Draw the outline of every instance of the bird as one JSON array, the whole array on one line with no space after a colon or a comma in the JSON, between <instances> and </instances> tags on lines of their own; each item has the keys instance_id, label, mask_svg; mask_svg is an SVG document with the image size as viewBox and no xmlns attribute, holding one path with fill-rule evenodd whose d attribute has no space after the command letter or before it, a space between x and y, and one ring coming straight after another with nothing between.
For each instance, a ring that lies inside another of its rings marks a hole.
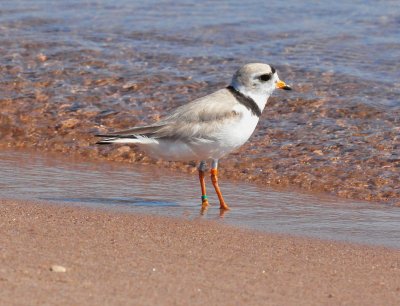
<instances>
[{"instance_id":1,"label":"bird","mask_svg":"<svg viewBox=\"0 0 400 306\"><path fill-rule=\"evenodd\" d=\"M221 211L229 210L229 207L225 201L219 186L218 173L218 163L220 159L241 146L250 138L256 127L269 98L275 89L291 90L290 86L280 79L276 70L273 66L263 63L250 63L242 66L233 75L230 85L203 97L194 100L177 108L164 118L152 124L130 128L125 130L95 135L102 138L96 144L134 144L151 157L171 161L197 161L201 193L201 210L206 210L209 205L208 197L206 192L205 175L209 162L211 166L211 181L218 197Z\"/></svg>"}]
</instances>

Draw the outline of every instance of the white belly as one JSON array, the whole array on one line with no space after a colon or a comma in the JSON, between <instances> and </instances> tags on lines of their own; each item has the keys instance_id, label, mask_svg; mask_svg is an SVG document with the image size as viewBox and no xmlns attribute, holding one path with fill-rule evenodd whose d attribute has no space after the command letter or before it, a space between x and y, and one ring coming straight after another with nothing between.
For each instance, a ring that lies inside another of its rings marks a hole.
<instances>
[{"instance_id":1,"label":"white belly","mask_svg":"<svg viewBox=\"0 0 400 306\"><path fill-rule=\"evenodd\" d=\"M199 160L218 159L238 148L244 144L250 137L254 131L259 119L259 118L247 111L242 113L243 115L236 121L229 121L225 124L219 126L218 130L215 131L215 135L209 135L216 140L209 140L193 139L191 142L187 143L180 140L165 140L161 139L142 144L138 143L146 153L153 157L173 161L184 161Z\"/></svg>"}]
</instances>

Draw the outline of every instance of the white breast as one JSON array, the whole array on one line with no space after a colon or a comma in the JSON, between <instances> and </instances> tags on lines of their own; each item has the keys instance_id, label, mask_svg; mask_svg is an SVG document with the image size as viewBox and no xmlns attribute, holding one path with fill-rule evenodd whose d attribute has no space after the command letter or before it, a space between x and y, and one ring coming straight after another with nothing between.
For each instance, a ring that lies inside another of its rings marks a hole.
<instances>
[{"instance_id":1,"label":"white breast","mask_svg":"<svg viewBox=\"0 0 400 306\"><path fill-rule=\"evenodd\" d=\"M253 133L257 125L259 118L250 111L243 106L239 104L237 111L242 114L238 121L233 124L226 125L222 131L221 136L221 145L227 148L233 150L243 145L250 137Z\"/></svg>"},{"instance_id":2,"label":"white breast","mask_svg":"<svg viewBox=\"0 0 400 306\"><path fill-rule=\"evenodd\" d=\"M236 120L232 121L228 121L220 127L214 136L218 140L213 142L198 144L193 149L204 159L219 159L224 156L243 145L250 137L254 131L259 119L258 117L254 115L242 105L237 105L234 110L242 115Z\"/></svg>"}]
</instances>

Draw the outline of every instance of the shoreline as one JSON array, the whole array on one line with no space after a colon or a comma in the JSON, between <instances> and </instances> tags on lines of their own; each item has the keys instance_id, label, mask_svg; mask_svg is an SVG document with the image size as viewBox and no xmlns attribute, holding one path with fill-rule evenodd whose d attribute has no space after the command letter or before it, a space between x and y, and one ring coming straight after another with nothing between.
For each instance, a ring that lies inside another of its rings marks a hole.
<instances>
[{"instance_id":1,"label":"shoreline","mask_svg":"<svg viewBox=\"0 0 400 306\"><path fill-rule=\"evenodd\" d=\"M246 304L259 305L271 304L298 305L330 304L373 305L379 304L392 305L400 303L400 288L398 281L400 274L399 251L381 247L370 247L274 234L261 233L202 220L191 221L155 216L151 216L64 205L56 205L34 201L2 200L0 205L1 247L1 267L0 282L2 289L1 304L39 304L48 303L89 305L94 304L123 304L127 303L169 305L181 304L218 305ZM50 271L51 265L62 265L67 271L59 273Z\"/></svg>"},{"instance_id":2,"label":"shoreline","mask_svg":"<svg viewBox=\"0 0 400 306\"><path fill-rule=\"evenodd\" d=\"M111 162L102 163L74 156L62 156L50 153L9 150L0 152L0 167L3 174L0 184L3 188L0 198L7 199L50 201L65 203L81 203L86 206L150 215L171 216L186 219L199 218L200 210L197 198L199 191L197 176L180 173L152 166L133 164L126 166ZM227 200L233 207L224 217L224 223L270 233L275 233L368 245L384 246L399 249L400 245L396 226L400 213L397 207L384 204L344 200L331 196L261 188L255 184L234 183L224 180L220 182ZM218 200L214 192L209 192L211 208L201 218L209 220L220 220L220 211L215 205ZM180 192L176 194L176 186L180 187Z\"/></svg>"},{"instance_id":3,"label":"shoreline","mask_svg":"<svg viewBox=\"0 0 400 306\"><path fill-rule=\"evenodd\" d=\"M106 163L112 165L133 165L136 167L152 167L155 169L162 169L163 171L170 172L175 175L183 172L186 175L197 175L197 167L190 163L172 162L151 159L143 153L137 152L137 148L131 147L131 151L142 156L142 161L126 159L125 145L110 147L110 150L115 154L97 155L95 151L91 156L90 151L68 151L56 150L26 146L13 147L13 146L0 146L0 151L6 151L10 152L15 151L41 155L57 159L64 159L68 161L74 160L79 162ZM295 192L304 195L338 198L340 200L352 200L381 205L400 206L400 202L398 198L380 199L360 197L351 197L333 192L303 188L296 185L286 184L271 184L267 183L262 179L258 179L255 177L247 178L242 172L236 176L229 172L228 174L223 168L219 170L221 182L242 183L251 184L255 186L267 188L274 191L281 192ZM123 148L123 150L118 150L118 148Z\"/></svg>"}]
</instances>

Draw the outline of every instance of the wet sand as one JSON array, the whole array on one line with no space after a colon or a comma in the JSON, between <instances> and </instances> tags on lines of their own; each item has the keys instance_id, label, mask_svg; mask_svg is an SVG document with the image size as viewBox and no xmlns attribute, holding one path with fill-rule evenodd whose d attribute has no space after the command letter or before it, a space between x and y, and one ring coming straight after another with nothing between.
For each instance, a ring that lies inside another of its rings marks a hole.
<instances>
[{"instance_id":1,"label":"wet sand","mask_svg":"<svg viewBox=\"0 0 400 306\"><path fill-rule=\"evenodd\" d=\"M154 165L129 165L112 162L97 162L75 156L66 156L62 157L58 154L30 152L25 150L0 150L0 198L24 200L42 200L68 204L78 203L92 207L130 213L176 217L191 220L200 216L198 176L194 174L187 174L158 167ZM400 210L398 206L386 205L371 202L342 199L336 197L301 193L294 191L275 190L248 183L221 180L221 186L226 200L232 207L221 220L217 195L211 188L209 194L210 207L200 218L262 231L360 244L400 248L400 235L399 230ZM208 177L205 185L212 187ZM179 193L175 192L179 185Z\"/></svg>"},{"instance_id":2,"label":"wet sand","mask_svg":"<svg viewBox=\"0 0 400 306\"><path fill-rule=\"evenodd\" d=\"M26 201L13 201L1 200L0 211L0 285L1 289L0 304L32 304L96 305L105 304L166 305L327 305L398 305L400 301L400 255L398 250L375 248L247 231L207 221L186 221L159 217L130 214ZM66 272L51 272L51 265L60 265L66 268Z\"/></svg>"}]
</instances>

